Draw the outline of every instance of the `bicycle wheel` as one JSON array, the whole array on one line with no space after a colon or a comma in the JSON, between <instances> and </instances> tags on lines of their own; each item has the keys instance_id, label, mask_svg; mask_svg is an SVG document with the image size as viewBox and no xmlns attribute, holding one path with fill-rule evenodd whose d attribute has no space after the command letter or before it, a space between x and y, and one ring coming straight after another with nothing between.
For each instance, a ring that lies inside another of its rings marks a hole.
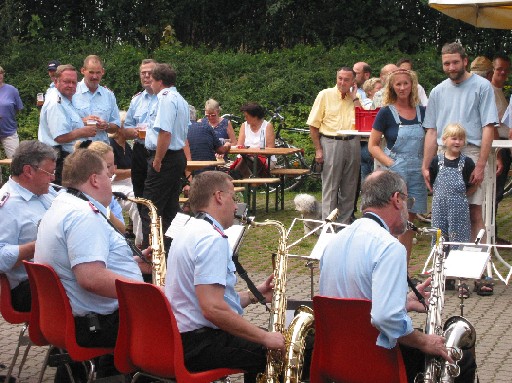
<instances>
[{"instance_id":1,"label":"bicycle wheel","mask_svg":"<svg viewBox=\"0 0 512 383\"><path fill-rule=\"evenodd\" d=\"M509 176L507 179L507 180L504 187L503 198L510 196L512 193L512 177Z\"/></svg>"}]
</instances>

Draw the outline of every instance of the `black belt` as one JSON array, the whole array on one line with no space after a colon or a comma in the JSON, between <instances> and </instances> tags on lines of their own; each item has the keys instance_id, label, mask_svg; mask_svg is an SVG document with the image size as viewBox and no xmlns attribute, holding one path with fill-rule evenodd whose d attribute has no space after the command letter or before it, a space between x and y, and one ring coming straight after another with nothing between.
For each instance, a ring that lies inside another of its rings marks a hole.
<instances>
[{"instance_id":1,"label":"black belt","mask_svg":"<svg viewBox=\"0 0 512 383\"><path fill-rule=\"evenodd\" d=\"M324 137L329 139L336 140L346 141L351 140L355 138L356 137L352 135L346 136L330 136L322 134L319 135L322 137Z\"/></svg>"}]
</instances>

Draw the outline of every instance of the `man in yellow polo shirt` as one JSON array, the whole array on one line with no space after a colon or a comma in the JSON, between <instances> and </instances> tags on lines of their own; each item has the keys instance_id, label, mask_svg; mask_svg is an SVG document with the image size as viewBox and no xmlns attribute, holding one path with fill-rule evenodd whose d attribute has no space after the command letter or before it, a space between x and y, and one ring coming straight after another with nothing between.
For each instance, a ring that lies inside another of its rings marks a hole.
<instances>
[{"instance_id":1,"label":"man in yellow polo shirt","mask_svg":"<svg viewBox=\"0 0 512 383\"><path fill-rule=\"evenodd\" d=\"M338 222L349 223L352 212L357 187L360 164L360 144L359 136L337 134L337 130L350 130L355 129L355 106L361 106L357 93L356 75L351 67L342 67L337 72L336 83L335 87L322 90L317 96L307 121L310 128L310 133L315 149L315 161L323 164L322 179L322 216L324 220L335 207L339 209Z\"/></svg>"}]
</instances>

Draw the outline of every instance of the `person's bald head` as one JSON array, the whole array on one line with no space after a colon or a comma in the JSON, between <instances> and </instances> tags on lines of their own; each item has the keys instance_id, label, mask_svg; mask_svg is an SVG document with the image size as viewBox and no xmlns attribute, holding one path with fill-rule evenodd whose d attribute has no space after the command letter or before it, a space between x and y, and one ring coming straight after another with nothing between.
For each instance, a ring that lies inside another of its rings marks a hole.
<instances>
[{"instance_id":1,"label":"person's bald head","mask_svg":"<svg viewBox=\"0 0 512 383\"><path fill-rule=\"evenodd\" d=\"M395 64L391 63L389 64L387 64L381 68L380 72L380 76L381 80L385 83L389 74L399 69Z\"/></svg>"}]
</instances>

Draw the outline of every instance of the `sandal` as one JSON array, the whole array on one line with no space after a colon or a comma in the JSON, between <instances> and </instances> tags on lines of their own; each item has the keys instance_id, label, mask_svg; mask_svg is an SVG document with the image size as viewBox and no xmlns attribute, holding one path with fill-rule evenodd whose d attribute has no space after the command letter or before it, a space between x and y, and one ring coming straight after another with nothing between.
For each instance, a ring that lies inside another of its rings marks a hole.
<instances>
[{"instance_id":1,"label":"sandal","mask_svg":"<svg viewBox=\"0 0 512 383\"><path fill-rule=\"evenodd\" d=\"M458 287L458 297L466 299L470 297L471 293L471 292L467 284L465 283L461 283Z\"/></svg>"},{"instance_id":2,"label":"sandal","mask_svg":"<svg viewBox=\"0 0 512 383\"><path fill-rule=\"evenodd\" d=\"M475 286L474 290L478 295L483 296L489 296L493 295L493 292L494 282L492 278L483 278L485 279L475 280Z\"/></svg>"}]
</instances>

